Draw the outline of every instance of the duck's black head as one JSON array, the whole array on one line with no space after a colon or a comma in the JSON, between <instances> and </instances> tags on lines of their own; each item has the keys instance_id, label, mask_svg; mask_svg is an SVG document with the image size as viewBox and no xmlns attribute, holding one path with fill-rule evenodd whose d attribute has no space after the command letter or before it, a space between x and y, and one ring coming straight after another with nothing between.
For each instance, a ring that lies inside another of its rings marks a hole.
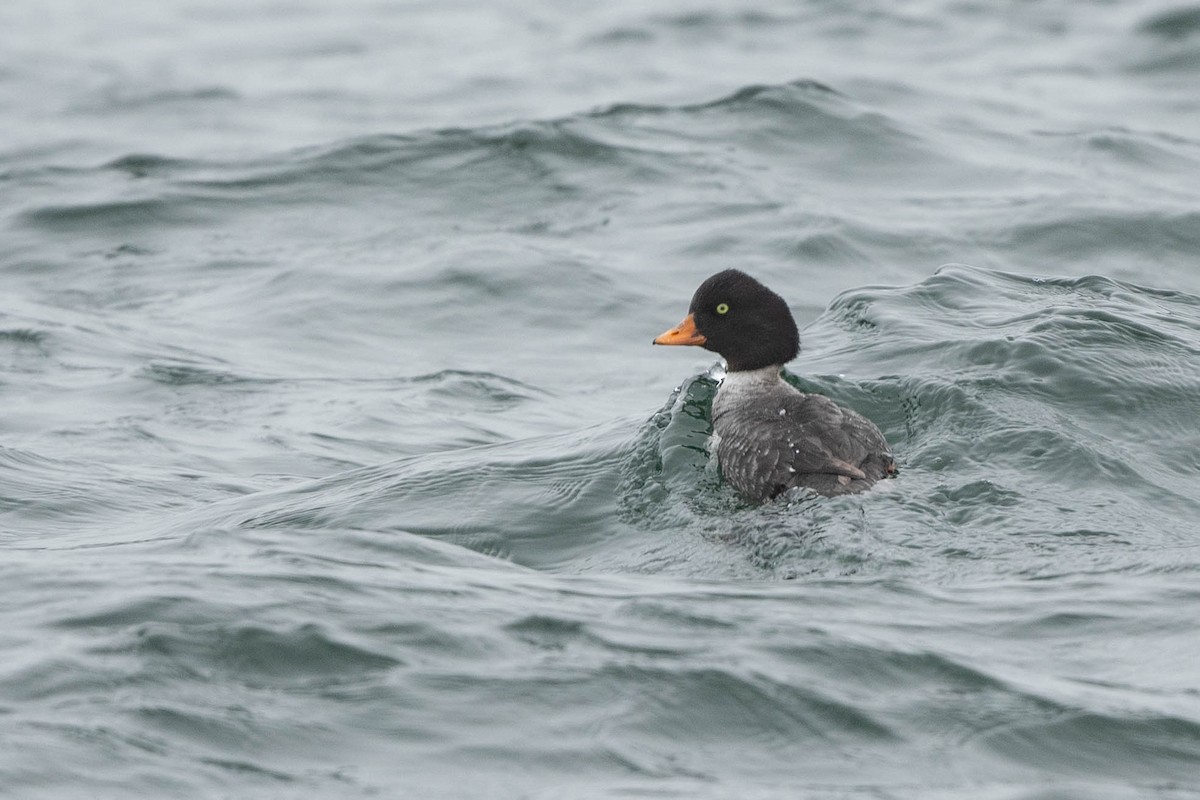
<instances>
[{"instance_id":1,"label":"duck's black head","mask_svg":"<svg viewBox=\"0 0 1200 800\"><path fill-rule=\"evenodd\" d=\"M702 283L693 296L688 315L679 326L666 332L654 340L655 344L678 345L697 345L716 352L725 359L730 371L744 371L785 364L799 353L799 334L793 317L784 299L750 276L736 269L730 269L715 274Z\"/></svg>"}]
</instances>

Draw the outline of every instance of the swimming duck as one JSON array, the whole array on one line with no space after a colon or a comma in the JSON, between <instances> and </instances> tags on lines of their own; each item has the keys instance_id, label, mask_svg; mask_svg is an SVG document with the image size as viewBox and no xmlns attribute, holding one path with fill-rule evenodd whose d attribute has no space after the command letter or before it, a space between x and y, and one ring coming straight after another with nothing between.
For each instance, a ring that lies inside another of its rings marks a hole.
<instances>
[{"instance_id":1,"label":"swimming duck","mask_svg":"<svg viewBox=\"0 0 1200 800\"><path fill-rule=\"evenodd\" d=\"M782 380L781 367L799 353L799 334L793 317L783 298L744 272L731 268L711 276L697 288L684 321L652 340L659 345L696 345L718 353L727 363L727 372L712 401L712 423L718 437L717 456L723 478L753 501L764 502L794 487L806 487L827 496L860 492L897 471L885 437L871 421L821 395L804 393Z\"/></svg>"}]
</instances>

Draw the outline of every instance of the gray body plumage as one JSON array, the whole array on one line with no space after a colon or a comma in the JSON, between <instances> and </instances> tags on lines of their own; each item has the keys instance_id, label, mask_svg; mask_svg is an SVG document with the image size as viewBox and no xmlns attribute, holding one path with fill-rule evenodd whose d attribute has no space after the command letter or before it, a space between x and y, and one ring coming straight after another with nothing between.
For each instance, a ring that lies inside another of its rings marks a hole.
<instances>
[{"instance_id":1,"label":"gray body plumage","mask_svg":"<svg viewBox=\"0 0 1200 800\"><path fill-rule=\"evenodd\" d=\"M838 406L826 396L803 393L781 379L779 365L766 368L728 373L717 392L712 407L713 426L719 439L717 455L723 478L751 499L762 502L794 487L805 487L828 496L863 491L896 470L885 438L875 425L852 410Z\"/></svg>"}]
</instances>

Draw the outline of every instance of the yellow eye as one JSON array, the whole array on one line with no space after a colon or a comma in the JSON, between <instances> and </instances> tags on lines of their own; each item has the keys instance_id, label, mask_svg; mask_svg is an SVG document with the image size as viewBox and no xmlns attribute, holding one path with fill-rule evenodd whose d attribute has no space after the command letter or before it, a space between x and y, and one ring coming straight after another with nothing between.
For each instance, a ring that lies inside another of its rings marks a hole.
<instances>
[{"instance_id":1,"label":"yellow eye","mask_svg":"<svg viewBox=\"0 0 1200 800\"><path fill-rule=\"evenodd\" d=\"M716 313L722 315L726 314L729 310L729 305L726 303L721 303L716 306Z\"/></svg>"}]
</instances>

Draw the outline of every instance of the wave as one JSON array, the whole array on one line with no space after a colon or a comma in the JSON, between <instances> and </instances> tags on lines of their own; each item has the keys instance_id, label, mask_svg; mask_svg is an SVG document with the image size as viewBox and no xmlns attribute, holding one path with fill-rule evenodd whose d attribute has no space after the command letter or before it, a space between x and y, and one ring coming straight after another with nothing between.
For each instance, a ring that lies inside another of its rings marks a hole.
<instances>
[{"instance_id":1,"label":"wave","mask_svg":"<svg viewBox=\"0 0 1200 800\"><path fill-rule=\"evenodd\" d=\"M209 224L226 216L251 214L257 205L277 208L280 203L336 201L354 204L419 192L430 210L471 207L487 212L498 186L503 186L506 203L535 208L577 204L575 211L601 224L595 203L629 196L631 187L654 181L696 181L696 169L724 155L730 145L753 154L786 155L824 179L845 181L850 174L867 170L878 179L890 174L920 175L913 162L945 162L947 157L895 119L818 82L806 80L777 85L754 85L709 102L678 106L619 104L562 118L482 127L366 136L332 144L237 161L186 159L155 153L132 153L93 168L37 168L25 179L69 186L83 178L133 181L129 187L113 186L122 199L85 200L24 208L19 218L26 225L53 230L129 230L138 225L183 226ZM453 196L444 196L446 186L456 187Z\"/></svg>"}]
</instances>

